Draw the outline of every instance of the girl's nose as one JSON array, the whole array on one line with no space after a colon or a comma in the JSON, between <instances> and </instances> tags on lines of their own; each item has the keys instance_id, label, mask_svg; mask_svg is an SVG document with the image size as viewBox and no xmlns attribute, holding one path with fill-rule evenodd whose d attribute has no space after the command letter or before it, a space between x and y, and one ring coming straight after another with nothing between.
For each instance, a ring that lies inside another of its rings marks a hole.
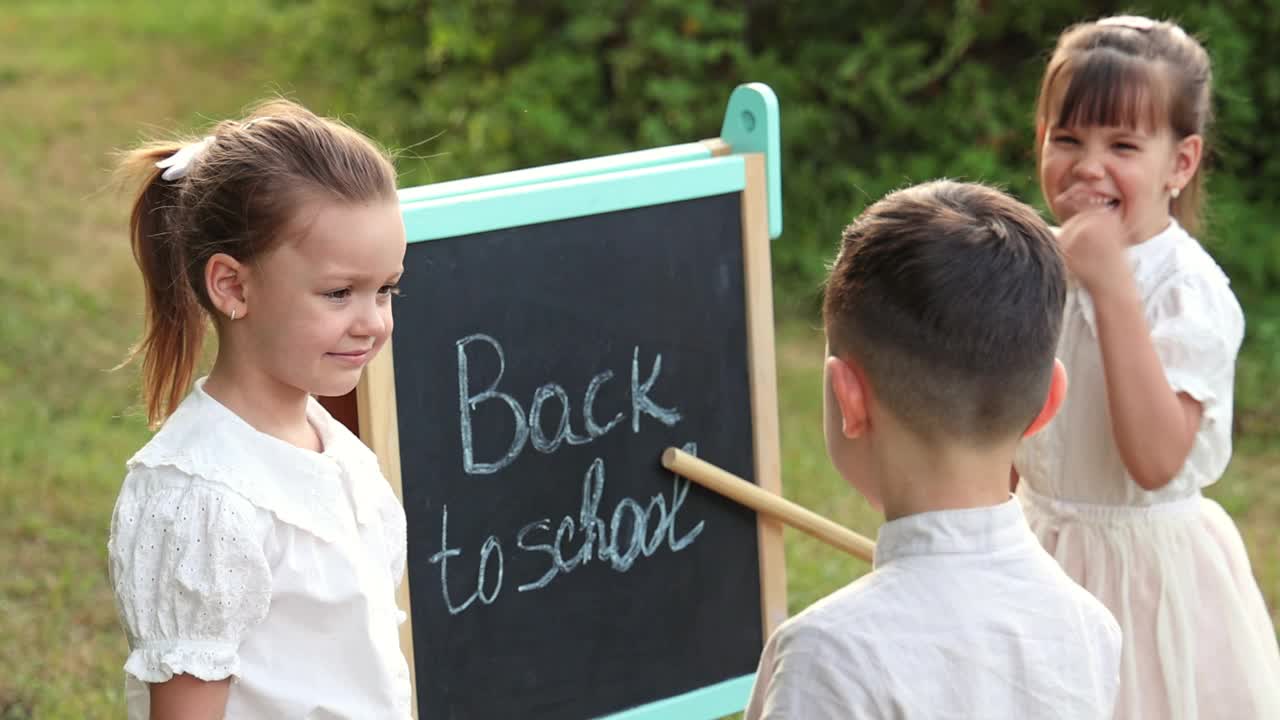
<instances>
[{"instance_id":1,"label":"girl's nose","mask_svg":"<svg viewBox=\"0 0 1280 720\"><path fill-rule=\"evenodd\" d=\"M364 303L352 329L353 334L360 336L380 336L386 332L388 321L384 308L379 305L376 300Z\"/></svg>"},{"instance_id":2,"label":"girl's nose","mask_svg":"<svg viewBox=\"0 0 1280 720\"><path fill-rule=\"evenodd\" d=\"M1073 167L1073 171L1076 176L1083 179L1100 179L1104 174L1103 166L1099 159L1091 153L1087 153L1078 160Z\"/></svg>"}]
</instances>

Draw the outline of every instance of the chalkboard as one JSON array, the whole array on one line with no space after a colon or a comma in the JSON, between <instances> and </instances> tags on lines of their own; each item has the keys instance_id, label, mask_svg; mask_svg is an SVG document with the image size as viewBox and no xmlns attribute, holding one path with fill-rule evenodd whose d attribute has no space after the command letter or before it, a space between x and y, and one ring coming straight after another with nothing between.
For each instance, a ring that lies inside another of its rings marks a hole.
<instances>
[{"instance_id":1,"label":"chalkboard","mask_svg":"<svg viewBox=\"0 0 1280 720\"><path fill-rule=\"evenodd\" d=\"M407 649L412 658L419 718L713 717L741 708L766 635L786 614L779 526L660 467L660 454L668 446L684 448L768 489L779 491L764 159L760 155L707 156L403 203L410 240L390 348L369 369L359 391L361 435L376 449L404 502L409 528Z\"/></svg>"}]
</instances>

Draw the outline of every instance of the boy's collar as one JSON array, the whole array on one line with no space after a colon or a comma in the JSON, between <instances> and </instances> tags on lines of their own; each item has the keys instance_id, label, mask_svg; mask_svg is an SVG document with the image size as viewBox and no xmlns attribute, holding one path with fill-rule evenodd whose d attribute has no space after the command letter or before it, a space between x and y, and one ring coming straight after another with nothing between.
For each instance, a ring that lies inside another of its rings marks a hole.
<instances>
[{"instance_id":1,"label":"boy's collar","mask_svg":"<svg viewBox=\"0 0 1280 720\"><path fill-rule=\"evenodd\" d=\"M982 554L1008 548L1022 542L1035 542L1017 499L1011 496L1007 501L994 506L925 512L902 517L885 523L878 532L874 564L876 568L905 557L924 555Z\"/></svg>"}]
</instances>

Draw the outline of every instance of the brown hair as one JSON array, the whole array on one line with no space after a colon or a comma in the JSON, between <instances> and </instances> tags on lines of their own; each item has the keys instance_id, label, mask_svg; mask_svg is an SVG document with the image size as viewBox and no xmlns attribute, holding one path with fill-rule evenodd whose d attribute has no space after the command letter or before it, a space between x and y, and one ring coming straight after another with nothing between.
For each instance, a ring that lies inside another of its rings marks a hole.
<instances>
[{"instance_id":1,"label":"brown hair","mask_svg":"<svg viewBox=\"0 0 1280 720\"><path fill-rule=\"evenodd\" d=\"M331 200L353 204L396 199L396 174L387 155L366 137L337 120L319 117L295 102L279 99L260 103L241 121L221 121L210 131L208 144L189 164L185 176L165 181L157 164L191 143L192 139L148 143L123 155L119 170L142 185L132 209L130 228L133 254L143 276L146 300L145 332L127 359L142 356L143 387L149 423L154 427L171 414L189 388L205 335L207 317L215 314L204 285L204 268L211 255L225 253L245 263L275 247L284 237L298 207L311 200Z\"/></svg>"},{"instance_id":2,"label":"brown hair","mask_svg":"<svg viewBox=\"0 0 1280 720\"><path fill-rule=\"evenodd\" d=\"M1046 131L1050 126L1099 125L1158 128L1167 125L1178 140L1196 134L1205 138L1206 147L1202 157L1208 157L1208 133L1213 122L1211 100L1212 76L1210 59L1203 46L1174 23L1133 16L1118 16L1071 26L1061 34L1046 68L1036 106L1037 163ZM1192 235L1201 231L1204 200L1203 162L1172 204L1171 212Z\"/></svg>"},{"instance_id":3,"label":"brown hair","mask_svg":"<svg viewBox=\"0 0 1280 720\"><path fill-rule=\"evenodd\" d=\"M962 440L983 446L1018 437L1038 415L1048 393L1066 293L1065 266L1047 224L1033 209L995 189L983 185L940 180L896 191L867 208L843 233L842 246L826 282L823 314L831 354L854 356L865 371L878 399L914 432L929 441Z\"/></svg>"}]
</instances>

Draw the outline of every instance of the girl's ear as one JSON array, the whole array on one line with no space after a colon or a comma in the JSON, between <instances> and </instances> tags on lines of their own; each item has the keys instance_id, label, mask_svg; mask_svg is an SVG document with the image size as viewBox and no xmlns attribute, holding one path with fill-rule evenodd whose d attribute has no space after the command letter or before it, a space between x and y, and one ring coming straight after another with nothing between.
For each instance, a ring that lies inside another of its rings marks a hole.
<instances>
[{"instance_id":1,"label":"girl's ear","mask_svg":"<svg viewBox=\"0 0 1280 720\"><path fill-rule=\"evenodd\" d=\"M1065 368L1061 361L1055 358L1051 382L1047 396L1040 412L1024 432L1022 437L1028 437L1039 431L1052 420L1060 408L1066 396L1068 382Z\"/></svg>"},{"instance_id":2,"label":"girl's ear","mask_svg":"<svg viewBox=\"0 0 1280 720\"><path fill-rule=\"evenodd\" d=\"M211 302L218 311L229 318L234 319L244 317L248 311L245 288L245 282L247 268L236 259L225 253L216 253L206 262L204 275L205 287Z\"/></svg>"},{"instance_id":3,"label":"girl's ear","mask_svg":"<svg viewBox=\"0 0 1280 720\"><path fill-rule=\"evenodd\" d=\"M1197 133L1180 139L1175 146L1175 152L1174 165L1169 190L1180 190L1189 184L1198 169L1202 159L1203 149L1203 137Z\"/></svg>"}]
</instances>

